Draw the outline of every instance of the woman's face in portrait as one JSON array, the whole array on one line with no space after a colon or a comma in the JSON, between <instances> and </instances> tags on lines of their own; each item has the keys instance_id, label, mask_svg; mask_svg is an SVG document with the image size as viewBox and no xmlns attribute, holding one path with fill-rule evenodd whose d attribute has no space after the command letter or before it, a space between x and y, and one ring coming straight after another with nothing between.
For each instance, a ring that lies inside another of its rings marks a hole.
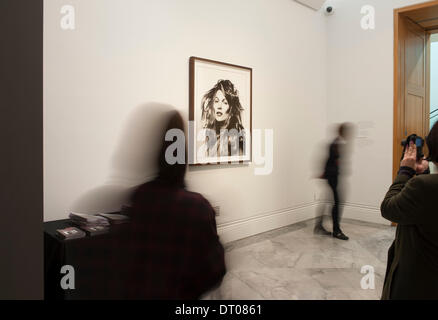
<instances>
[{"instance_id":1,"label":"woman's face in portrait","mask_svg":"<svg viewBox=\"0 0 438 320\"><path fill-rule=\"evenodd\" d=\"M227 100L225 96L221 90L218 90L215 95L213 103L214 112L216 121L223 121L227 119L230 107Z\"/></svg>"}]
</instances>

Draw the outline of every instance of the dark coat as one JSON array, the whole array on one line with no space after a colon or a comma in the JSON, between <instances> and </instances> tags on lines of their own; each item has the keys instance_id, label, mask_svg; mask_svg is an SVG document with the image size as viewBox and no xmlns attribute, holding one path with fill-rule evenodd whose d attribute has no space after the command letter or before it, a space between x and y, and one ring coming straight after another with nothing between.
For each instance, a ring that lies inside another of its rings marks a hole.
<instances>
[{"instance_id":1,"label":"dark coat","mask_svg":"<svg viewBox=\"0 0 438 320\"><path fill-rule=\"evenodd\" d=\"M416 176L401 173L396 179L390 188L381 206L381 212L383 217L398 224L395 240L388 252L388 262L383 292L382 299L438 299L438 211L437 207L438 185L438 174Z\"/></svg>"},{"instance_id":2,"label":"dark coat","mask_svg":"<svg viewBox=\"0 0 438 320\"><path fill-rule=\"evenodd\" d=\"M127 243L127 258L124 262L125 266L129 271L127 278L125 298L132 299L143 299L190 300L197 299L203 294L219 285L226 272L223 247L219 240L216 228L215 213L209 202L200 194L187 191L183 187L158 179L140 186L133 195L132 216Z\"/></svg>"},{"instance_id":3,"label":"dark coat","mask_svg":"<svg viewBox=\"0 0 438 320\"><path fill-rule=\"evenodd\" d=\"M339 160L341 155L340 154L340 143L339 138L337 138L330 144L329 149L329 154L324 169L324 178L326 179L338 177L339 173Z\"/></svg>"}]
</instances>

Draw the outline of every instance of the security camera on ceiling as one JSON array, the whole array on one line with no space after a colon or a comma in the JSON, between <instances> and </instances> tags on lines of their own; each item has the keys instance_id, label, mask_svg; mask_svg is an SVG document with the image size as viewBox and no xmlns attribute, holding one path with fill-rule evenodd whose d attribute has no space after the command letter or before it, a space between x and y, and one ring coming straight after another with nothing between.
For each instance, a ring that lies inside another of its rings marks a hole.
<instances>
[{"instance_id":1,"label":"security camera on ceiling","mask_svg":"<svg viewBox=\"0 0 438 320\"><path fill-rule=\"evenodd\" d=\"M327 0L294 0L297 2L302 4L315 10L317 10L321 9L323 5L326 1Z\"/></svg>"},{"instance_id":2,"label":"security camera on ceiling","mask_svg":"<svg viewBox=\"0 0 438 320\"><path fill-rule=\"evenodd\" d=\"M334 7L330 5L329 5L325 7L325 11L324 9L326 15L333 15L335 11Z\"/></svg>"}]
</instances>

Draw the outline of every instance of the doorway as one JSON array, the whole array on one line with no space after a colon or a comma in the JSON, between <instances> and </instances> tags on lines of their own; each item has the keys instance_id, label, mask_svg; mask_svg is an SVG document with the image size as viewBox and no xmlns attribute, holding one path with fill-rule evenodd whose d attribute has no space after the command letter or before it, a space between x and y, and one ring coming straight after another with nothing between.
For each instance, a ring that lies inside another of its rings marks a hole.
<instances>
[{"instance_id":1,"label":"doorway","mask_svg":"<svg viewBox=\"0 0 438 320\"><path fill-rule=\"evenodd\" d=\"M395 178L399 169L402 152L401 142L411 134L415 133L424 137L428 134L431 124L438 121L438 7L438 1L431 1L394 10L394 124L393 147L393 178ZM431 65L435 66L432 71Z\"/></svg>"}]
</instances>

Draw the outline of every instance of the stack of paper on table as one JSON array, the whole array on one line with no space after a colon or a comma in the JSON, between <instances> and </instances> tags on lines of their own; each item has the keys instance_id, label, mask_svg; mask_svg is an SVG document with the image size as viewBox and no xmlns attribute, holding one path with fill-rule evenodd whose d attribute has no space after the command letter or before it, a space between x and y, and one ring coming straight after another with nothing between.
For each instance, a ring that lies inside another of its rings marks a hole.
<instances>
[{"instance_id":1,"label":"stack of paper on table","mask_svg":"<svg viewBox=\"0 0 438 320\"><path fill-rule=\"evenodd\" d=\"M101 216L107 219L112 224L120 224L129 222L130 220L129 216L120 214L110 213L100 213L99 216Z\"/></svg>"},{"instance_id":2,"label":"stack of paper on table","mask_svg":"<svg viewBox=\"0 0 438 320\"><path fill-rule=\"evenodd\" d=\"M96 226L92 227L86 226L84 226L80 228L85 231L88 234L86 235L93 236L103 234L105 234L109 232L109 227L105 226Z\"/></svg>"},{"instance_id":3,"label":"stack of paper on table","mask_svg":"<svg viewBox=\"0 0 438 320\"><path fill-rule=\"evenodd\" d=\"M75 224L82 227L88 227L105 226L109 226L110 224L109 222L106 218L99 215L95 215L80 213L75 213L73 212L69 214L69 216L70 220Z\"/></svg>"}]
</instances>

